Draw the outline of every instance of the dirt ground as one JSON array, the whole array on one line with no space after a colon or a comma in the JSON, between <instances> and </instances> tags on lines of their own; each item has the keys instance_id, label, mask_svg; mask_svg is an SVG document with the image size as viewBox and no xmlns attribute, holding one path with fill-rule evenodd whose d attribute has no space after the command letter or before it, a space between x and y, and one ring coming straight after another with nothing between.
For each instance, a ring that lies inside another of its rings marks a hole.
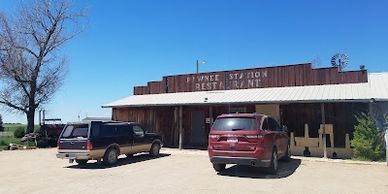
<instances>
[{"instance_id":1,"label":"dirt ground","mask_svg":"<svg viewBox=\"0 0 388 194\"><path fill-rule=\"evenodd\" d=\"M280 162L280 170L278 175L267 175L257 168L230 165L225 172L218 174L213 170L207 156L206 151L188 150L181 151L173 149L163 149L161 157L154 159L145 154L137 155L130 159L122 157L114 167L106 167L97 164L92 161L85 165L69 164L67 160L62 160L55 157L56 149L37 149L39 150L16 151L0 151L0 193L117 193L257 193L370 193L388 193L388 166L381 164L352 164L341 162L334 162L295 157L288 163Z\"/></svg>"}]
</instances>

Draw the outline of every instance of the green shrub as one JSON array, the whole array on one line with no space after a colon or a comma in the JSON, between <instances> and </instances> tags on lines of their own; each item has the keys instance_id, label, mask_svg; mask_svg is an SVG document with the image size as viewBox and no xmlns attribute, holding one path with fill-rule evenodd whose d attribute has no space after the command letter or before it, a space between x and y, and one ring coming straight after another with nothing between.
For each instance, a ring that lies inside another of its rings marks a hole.
<instances>
[{"instance_id":1,"label":"green shrub","mask_svg":"<svg viewBox=\"0 0 388 194\"><path fill-rule=\"evenodd\" d=\"M17 127L14 132L14 137L17 138L21 138L25 135L25 131L24 127Z\"/></svg>"},{"instance_id":2,"label":"green shrub","mask_svg":"<svg viewBox=\"0 0 388 194\"><path fill-rule=\"evenodd\" d=\"M4 146L9 144L5 141L5 140L1 139L0 142L0 146Z\"/></svg>"},{"instance_id":3,"label":"green shrub","mask_svg":"<svg viewBox=\"0 0 388 194\"><path fill-rule=\"evenodd\" d=\"M356 117L358 123L355 127L354 135L353 139L351 143L354 149L353 158L357 159L366 160L376 161L385 159L384 141L382 133L378 131L373 120L370 116L363 113Z\"/></svg>"}]
</instances>

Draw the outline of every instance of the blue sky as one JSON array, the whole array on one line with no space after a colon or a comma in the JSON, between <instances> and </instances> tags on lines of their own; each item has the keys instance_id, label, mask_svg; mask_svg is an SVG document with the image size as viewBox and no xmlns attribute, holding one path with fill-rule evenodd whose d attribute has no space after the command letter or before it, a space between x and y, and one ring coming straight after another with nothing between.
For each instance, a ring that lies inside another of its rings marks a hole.
<instances>
[{"instance_id":1,"label":"blue sky","mask_svg":"<svg viewBox=\"0 0 388 194\"><path fill-rule=\"evenodd\" d=\"M356 70L363 63L370 72L388 71L388 3L383 1L320 1L302 0L285 1L275 0L271 1L237 0L166 0L160 1L139 0L117 1L87 0L74 2L75 8L87 8L89 17L85 31L63 47L61 51L68 59L69 72L64 84L49 104L45 105L48 117L62 118L65 122L78 120L78 116L110 116L112 110L100 108L104 104L131 95L135 85L143 85L152 80L159 80L165 75L181 74L195 72L195 59L203 59L208 62L200 67L200 71L212 71L258 67L320 61L319 67L329 66L331 56L338 52L349 54L350 62L346 70ZM4 109L0 109L4 122L26 122L25 115L8 112ZM0 11L11 12L20 1L0 0Z\"/></svg>"}]
</instances>

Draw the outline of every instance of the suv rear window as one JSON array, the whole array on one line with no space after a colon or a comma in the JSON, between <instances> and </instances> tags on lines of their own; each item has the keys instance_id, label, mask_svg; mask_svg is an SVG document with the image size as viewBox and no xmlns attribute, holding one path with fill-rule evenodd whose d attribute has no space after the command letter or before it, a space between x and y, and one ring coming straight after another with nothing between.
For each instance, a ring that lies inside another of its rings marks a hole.
<instances>
[{"instance_id":1,"label":"suv rear window","mask_svg":"<svg viewBox=\"0 0 388 194\"><path fill-rule=\"evenodd\" d=\"M257 128L257 123L255 118L221 118L216 120L212 127L212 130L233 131L242 130L256 130Z\"/></svg>"},{"instance_id":2,"label":"suv rear window","mask_svg":"<svg viewBox=\"0 0 388 194\"><path fill-rule=\"evenodd\" d=\"M80 125L67 125L61 137L64 138L77 138L81 137L86 138L88 137L88 124L82 124Z\"/></svg>"}]
</instances>

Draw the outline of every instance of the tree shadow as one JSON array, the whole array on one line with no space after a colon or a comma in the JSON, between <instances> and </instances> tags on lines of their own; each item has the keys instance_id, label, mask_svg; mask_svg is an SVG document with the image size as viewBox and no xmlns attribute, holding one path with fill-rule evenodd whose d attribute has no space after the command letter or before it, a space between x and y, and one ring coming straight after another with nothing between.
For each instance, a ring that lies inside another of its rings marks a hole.
<instances>
[{"instance_id":1,"label":"tree shadow","mask_svg":"<svg viewBox=\"0 0 388 194\"><path fill-rule=\"evenodd\" d=\"M149 155L150 154L141 154L135 155L131 157L127 157L119 158L117 162L115 164L108 166L110 165L105 165L101 163L103 162L95 162L91 163L89 162L85 164L78 164L64 167L64 168L75 169L103 169L119 167L120 166L132 164L149 160L155 160L163 158L171 155L172 154L168 154L161 153L158 157L154 157Z\"/></svg>"},{"instance_id":2,"label":"tree shadow","mask_svg":"<svg viewBox=\"0 0 388 194\"><path fill-rule=\"evenodd\" d=\"M224 170L224 171L218 173L218 175L223 176L227 176L245 178L271 179L284 178L285 178L293 174L300 165L302 160L298 159L291 159L291 160L287 162L283 161L279 161L279 166L278 173L276 174L269 174L265 168L259 167L248 166L236 165L233 166Z\"/></svg>"}]
</instances>

